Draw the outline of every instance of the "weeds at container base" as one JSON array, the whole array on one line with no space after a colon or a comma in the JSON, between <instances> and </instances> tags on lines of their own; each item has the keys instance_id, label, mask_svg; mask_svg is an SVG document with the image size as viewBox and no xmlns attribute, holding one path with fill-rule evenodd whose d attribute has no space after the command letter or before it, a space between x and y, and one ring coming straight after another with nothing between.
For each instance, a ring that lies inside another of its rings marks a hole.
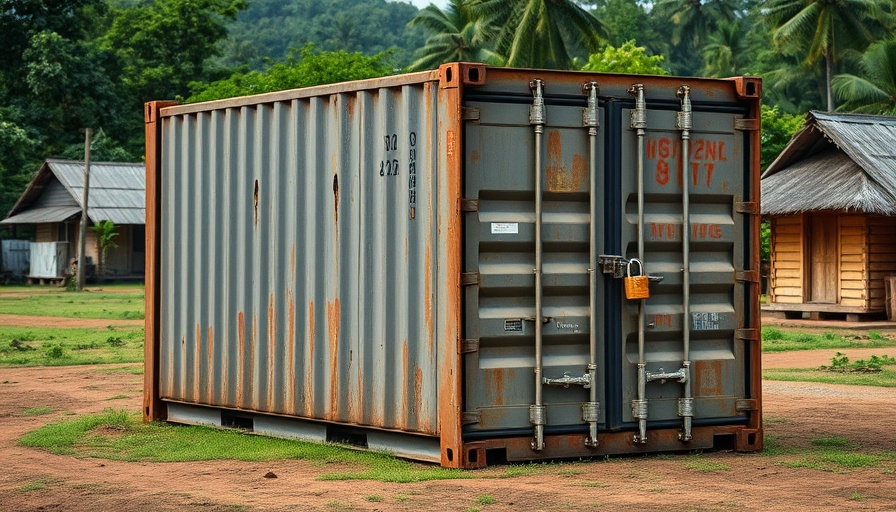
<instances>
[{"instance_id":1,"label":"weeds at container base","mask_svg":"<svg viewBox=\"0 0 896 512\"><path fill-rule=\"evenodd\" d=\"M177 462L232 459L246 461L263 461L293 459L325 463L342 463L348 468L345 472L319 475L320 480L376 480L399 483L462 478L473 478L468 472L400 460L388 454L373 452L362 452L331 443L318 443L261 436L236 430L229 430L198 426L180 426L161 423L143 424L138 415L124 410L107 409L102 413L77 417L44 426L28 433L19 440L19 445L43 449L49 453L135 462Z\"/></svg>"}]
</instances>

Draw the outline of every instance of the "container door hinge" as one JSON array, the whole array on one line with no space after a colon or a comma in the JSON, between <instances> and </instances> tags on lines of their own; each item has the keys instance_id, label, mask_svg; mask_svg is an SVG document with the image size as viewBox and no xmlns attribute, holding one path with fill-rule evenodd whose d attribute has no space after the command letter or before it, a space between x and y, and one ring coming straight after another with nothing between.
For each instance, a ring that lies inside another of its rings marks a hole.
<instances>
[{"instance_id":1,"label":"container door hinge","mask_svg":"<svg viewBox=\"0 0 896 512\"><path fill-rule=\"evenodd\" d=\"M462 414L461 421L463 425L473 424L481 422L481 413L477 411L473 412L463 412Z\"/></svg>"},{"instance_id":2,"label":"container door hinge","mask_svg":"<svg viewBox=\"0 0 896 512\"><path fill-rule=\"evenodd\" d=\"M757 215L760 213L759 202L736 202L734 206L735 206L735 212L740 213L750 214Z\"/></svg>"},{"instance_id":3,"label":"container door hinge","mask_svg":"<svg viewBox=\"0 0 896 512\"><path fill-rule=\"evenodd\" d=\"M734 129L740 131L756 131L760 130L760 123L759 119L735 118L734 123Z\"/></svg>"},{"instance_id":4,"label":"container door hinge","mask_svg":"<svg viewBox=\"0 0 896 512\"><path fill-rule=\"evenodd\" d=\"M758 401L755 399L736 399L736 411L753 411L758 410Z\"/></svg>"},{"instance_id":5,"label":"container door hinge","mask_svg":"<svg viewBox=\"0 0 896 512\"><path fill-rule=\"evenodd\" d=\"M476 108L462 108L462 119L465 121L473 121L478 123L480 120L480 109Z\"/></svg>"},{"instance_id":6,"label":"container door hinge","mask_svg":"<svg viewBox=\"0 0 896 512\"><path fill-rule=\"evenodd\" d=\"M746 270L742 271L737 271L735 274L735 280L740 281L754 283L760 282L760 275L758 271L752 270Z\"/></svg>"},{"instance_id":7,"label":"container door hinge","mask_svg":"<svg viewBox=\"0 0 896 512\"><path fill-rule=\"evenodd\" d=\"M480 281L480 274L477 272L465 272L461 274L461 286L468 286L479 285Z\"/></svg>"},{"instance_id":8,"label":"container door hinge","mask_svg":"<svg viewBox=\"0 0 896 512\"><path fill-rule=\"evenodd\" d=\"M735 330L735 339L751 341L759 341L760 337L759 329L753 328L742 328Z\"/></svg>"},{"instance_id":9,"label":"container door hinge","mask_svg":"<svg viewBox=\"0 0 896 512\"><path fill-rule=\"evenodd\" d=\"M479 339L463 339L461 343L461 353L464 354L478 352L479 348Z\"/></svg>"},{"instance_id":10,"label":"container door hinge","mask_svg":"<svg viewBox=\"0 0 896 512\"><path fill-rule=\"evenodd\" d=\"M462 198L461 201L461 212L479 212L479 199Z\"/></svg>"}]
</instances>

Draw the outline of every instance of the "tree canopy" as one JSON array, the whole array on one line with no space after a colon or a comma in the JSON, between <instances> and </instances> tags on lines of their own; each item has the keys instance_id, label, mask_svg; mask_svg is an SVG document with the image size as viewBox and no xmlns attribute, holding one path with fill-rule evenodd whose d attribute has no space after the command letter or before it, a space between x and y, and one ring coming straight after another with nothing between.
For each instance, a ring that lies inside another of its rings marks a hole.
<instances>
[{"instance_id":1,"label":"tree canopy","mask_svg":"<svg viewBox=\"0 0 896 512\"><path fill-rule=\"evenodd\" d=\"M451 60L481 61L493 65L724 77L744 74L762 76L765 103L763 163L787 141L808 109L837 109L856 112L895 113L896 44L892 37L896 19L892 1L882 0L555 0L450 0L445 8L417 8L403 0L0 0L0 211L7 213L43 160L49 157L81 158L84 128L91 127L97 134L92 147L95 159L140 161L144 149L143 102L154 100L198 101L384 75L414 69L431 69Z\"/></svg>"}]
</instances>

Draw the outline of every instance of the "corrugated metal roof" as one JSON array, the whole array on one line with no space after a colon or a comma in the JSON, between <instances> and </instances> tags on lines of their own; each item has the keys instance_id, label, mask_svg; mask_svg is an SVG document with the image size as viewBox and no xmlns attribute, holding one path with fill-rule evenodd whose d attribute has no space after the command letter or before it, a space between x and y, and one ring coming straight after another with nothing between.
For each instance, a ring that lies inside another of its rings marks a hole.
<instances>
[{"instance_id":1,"label":"corrugated metal roof","mask_svg":"<svg viewBox=\"0 0 896 512\"><path fill-rule=\"evenodd\" d=\"M804 129L797 133L785 149L762 175L762 213L771 215L797 213L822 209L856 211L889 215L896 215L896 117L809 112Z\"/></svg>"},{"instance_id":2,"label":"corrugated metal roof","mask_svg":"<svg viewBox=\"0 0 896 512\"><path fill-rule=\"evenodd\" d=\"M55 207L35 208L26 210L21 213L9 217L0 222L6 224L31 224L36 223L59 222L66 220L80 213L81 207L68 207L62 206L60 207Z\"/></svg>"},{"instance_id":3,"label":"corrugated metal roof","mask_svg":"<svg viewBox=\"0 0 896 512\"><path fill-rule=\"evenodd\" d=\"M145 224L145 167L143 163L91 162L88 214L91 221L96 222L107 220L120 225ZM64 219L58 218L62 213L50 208L30 208L38 199L44 188L54 178L61 183L80 207L83 203L84 162L78 161L47 159L44 165L3 223L27 223L56 222Z\"/></svg>"}]
</instances>

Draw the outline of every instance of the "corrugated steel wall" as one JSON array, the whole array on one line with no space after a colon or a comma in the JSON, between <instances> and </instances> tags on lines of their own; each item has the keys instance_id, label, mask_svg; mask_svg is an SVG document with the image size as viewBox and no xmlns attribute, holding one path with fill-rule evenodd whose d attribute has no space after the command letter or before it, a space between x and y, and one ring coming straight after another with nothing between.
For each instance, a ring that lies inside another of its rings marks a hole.
<instances>
[{"instance_id":1,"label":"corrugated steel wall","mask_svg":"<svg viewBox=\"0 0 896 512\"><path fill-rule=\"evenodd\" d=\"M434 198L436 191L436 124L437 81L402 85L173 114L162 119L161 258L160 393L161 399L436 434L438 349L434 338L437 244Z\"/></svg>"}]
</instances>

